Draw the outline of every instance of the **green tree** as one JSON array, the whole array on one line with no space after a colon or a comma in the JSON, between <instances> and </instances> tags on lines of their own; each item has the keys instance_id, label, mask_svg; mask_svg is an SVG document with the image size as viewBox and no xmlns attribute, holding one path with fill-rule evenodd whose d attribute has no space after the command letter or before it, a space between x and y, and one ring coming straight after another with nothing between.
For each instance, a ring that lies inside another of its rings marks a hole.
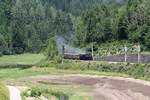
<instances>
[{"instance_id":1,"label":"green tree","mask_svg":"<svg viewBox=\"0 0 150 100\"><path fill-rule=\"evenodd\" d=\"M4 36L0 34L0 55L3 54L3 53L6 49L7 45L7 41L6 43Z\"/></svg>"},{"instance_id":2,"label":"green tree","mask_svg":"<svg viewBox=\"0 0 150 100\"><path fill-rule=\"evenodd\" d=\"M143 0L135 0L137 1L133 0L129 0L128 2L127 9L128 13L126 19L125 18L127 25L129 34L129 38L131 42L138 42L142 41L140 40L142 36L143 25L147 23L144 22L146 21L145 17L145 13L142 5L143 4Z\"/></svg>"},{"instance_id":3,"label":"green tree","mask_svg":"<svg viewBox=\"0 0 150 100\"><path fill-rule=\"evenodd\" d=\"M49 38L47 47L46 52L47 58L50 60L54 59L58 54L58 51L56 41L56 34L55 33L51 33L50 38Z\"/></svg>"},{"instance_id":4,"label":"green tree","mask_svg":"<svg viewBox=\"0 0 150 100\"><path fill-rule=\"evenodd\" d=\"M75 29L75 35L74 42L76 46L78 46L85 47L86 45L86 37L87 39L86 34L87 36L86 32L86 28L84 24L82 19L80 18L82 17L79 17L75 19L75 25L74 23Z\"/></svg>"}]
</instances>

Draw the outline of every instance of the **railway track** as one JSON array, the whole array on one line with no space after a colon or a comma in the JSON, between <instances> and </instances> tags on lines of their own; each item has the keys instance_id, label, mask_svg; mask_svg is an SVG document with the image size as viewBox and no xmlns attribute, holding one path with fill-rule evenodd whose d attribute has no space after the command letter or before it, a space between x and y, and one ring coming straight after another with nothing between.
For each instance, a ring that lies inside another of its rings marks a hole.
<instances>
[{"instance_id":1,"label":"railway track","mask_svg":"<svg viewBox=\"0 0 150 100\"><path fill-rule=\"evenodd\" d=\"M122 55L109 56L101 57L97 58L99 59L94 59L97 61L102 61L115 62L125 62L125 57L124 57L123 53ZM126 62L133 63L138 63L138 54L128 54L127 57L127 61ZM150 63L150 55L142 54L140 56L140 63Z\"/></svg>"},{"instance_id":2,"label":"railway track","mask_svg":"<svg viewBox=\"0 0 150 100\"><path fill-rule=\"evenodd\" d=\"M92 57L92 55L90 54L77 54L69 53L65 53L64 55L64 59L79 60L84 60L82 61L87 60L101 61L112 62L125 62L125 55L123 54L110 56L99 57L101 56L96 57ZM141 63L147 63L145 64L150 63L150 53L149 55L147 54L142 54L141 53L140 58L139 60L138 58L138 54L127 54L126 62L131 63L139 63L138 61L140 60L140 64Z\"/></svg>"}]
</instances>

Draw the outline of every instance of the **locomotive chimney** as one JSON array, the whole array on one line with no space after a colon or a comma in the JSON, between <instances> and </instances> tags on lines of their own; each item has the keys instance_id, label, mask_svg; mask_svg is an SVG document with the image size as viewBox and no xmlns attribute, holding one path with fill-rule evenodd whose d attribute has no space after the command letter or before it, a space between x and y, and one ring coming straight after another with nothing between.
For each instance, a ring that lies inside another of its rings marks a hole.
<instances>
[{"instance_id":1,"label":"locomotive chimney","mask_svg":"<svg viewBox=\"0 0 150 100\"><path fill-rule=\"evenodd\" d=\"M65 47L66 46L62 45L62 63L63 65L63 61L65 52Z\"/></svg>"},{"instance_id":2,"label":"locomotive chimney","mask_svg":"<svg viewBox=\"0 0 150 100\"><path fill-rule=\"evenodd\" d=\"M65 47L66 46L62 45L62 55L64 55L65 51Z\"/></svg>"}]
</instances>

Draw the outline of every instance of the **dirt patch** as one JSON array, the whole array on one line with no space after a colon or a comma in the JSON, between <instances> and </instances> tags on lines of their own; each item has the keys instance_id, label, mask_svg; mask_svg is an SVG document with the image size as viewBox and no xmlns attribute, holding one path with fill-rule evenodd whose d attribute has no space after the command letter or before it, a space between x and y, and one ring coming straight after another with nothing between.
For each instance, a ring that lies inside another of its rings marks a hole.
<instances>
[{"instance_id":1,"label":"dirt patch","mask_svg":"<svg viewBox=\"0 0 150 100\"><path fill-rule=\"evenodd\" d=\"M94 88L90 91L95 100L150 100L150 91L149 93L150 87L150 83L145 81L138 80L126 78L117 77L113 78L114 77L106 77L90 76L74 75L58 76L52 75L48 75L50 76L41 76L31 77L32 80L38 82L46 82L47 84L64 85L85 85L93 87Z\"/></svg>"}]
</instances>

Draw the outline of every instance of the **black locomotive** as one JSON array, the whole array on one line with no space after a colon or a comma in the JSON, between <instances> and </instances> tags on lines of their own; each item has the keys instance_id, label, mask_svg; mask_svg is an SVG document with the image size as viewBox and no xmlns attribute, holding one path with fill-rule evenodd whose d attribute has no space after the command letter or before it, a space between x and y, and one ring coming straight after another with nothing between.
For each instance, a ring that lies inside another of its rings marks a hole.
<instances>
[{"instance_id":1,"label":"black locomotive","mask_svg":"<svg viewBox=\"0 0 150 100\"><path fill-rule=\"evenodd\" d=\"M91 54L80 54L68 53L64 53L64 59L68 59L77 60L93 60L93 58Z\"/></svg>"}]
</instances>

